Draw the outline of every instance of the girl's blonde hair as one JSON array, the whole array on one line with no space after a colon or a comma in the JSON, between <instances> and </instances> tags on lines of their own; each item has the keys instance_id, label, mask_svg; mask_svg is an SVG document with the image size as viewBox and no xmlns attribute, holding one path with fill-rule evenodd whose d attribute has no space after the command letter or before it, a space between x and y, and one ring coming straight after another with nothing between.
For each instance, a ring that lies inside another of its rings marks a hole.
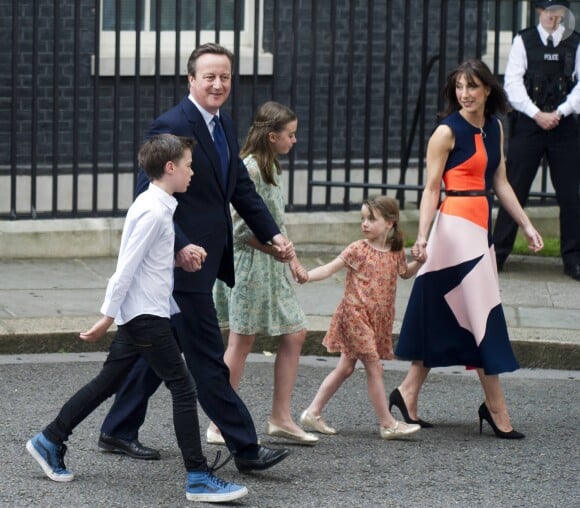
<instances>
[{"instance_id":1,"label":"girl's blonde hair","mask_svg":"<svg viewBox=\"0 0 580 508\"><path fill-rule=\"evenodd\" d=\"M244 145L241 151L240 155L242 159L249 155L253 155L257 161L263 180L269 184L275 185L274 169L278 175L281 173L281 168L274 148L268 137L271 132L281 132L287 124L297 119L295 113L287 107L277 102L270 101L261 105L256 114Z\"/></svg>"},{"instance_id":2,"label":"girl's blonde hair","mask_svg":"<svg viewBox=\"0 0 580 508\"><path fill-rule=\"evenodd\" d=\"M382 195L370 196L362 204L367 206L372 217L374 217L375 211L379 213L385 221L393 221L393 227L389 233L387 240L387 243L392 251L396 252L402 250L404 246L404 236L402 231L399 226L399 209L397 201L390 197Z\"/></svg>"}]
</instances>

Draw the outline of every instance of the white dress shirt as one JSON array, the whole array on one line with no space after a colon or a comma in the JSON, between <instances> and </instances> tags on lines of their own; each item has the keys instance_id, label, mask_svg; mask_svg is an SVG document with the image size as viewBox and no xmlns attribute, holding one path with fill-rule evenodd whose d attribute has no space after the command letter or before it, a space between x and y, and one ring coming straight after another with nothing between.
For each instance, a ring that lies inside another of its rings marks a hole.
<instances>
[{"instance_id":1,"label":"white dress shirt","mask_svg":"<svg viewBox=\"0 0 580 508\"><path fill-rule=\"evenodd\" d=\"M140 194L128 210L123 230L116 270L109 281L101 311L105 316L114 317L116 325L122 325L139 315L147 314L163 317L168 317L179 310L172 297L173 286L174 250L174 235L173 216L177 203L176 199L152 182L146 191Z\"/></svg>"},{"instance_id":2,"label":"white dress shirt","mask_svg":"<svg viewBox=\"0 0 580 508\"><path fill-rule=\"evenodd\" d=\"M198 103L191 94L187 97L196 107L199 111L202 116L211 135L213 140L214 116L220 117L219 112L215 115L210 113L202 107Z\"/></svg>"},{"instance_id":3,"label":"white dress shirt","mask_svg":"<svg viewBox=\"0 0 580 508\"><path fill-rule=\"evenodd\" d=\"M510 52L505 73L504 87L512 107L518 111L523 113L532 118L541 110L534 104L528 94L524 84L524 76L528 67L527 55L522 38L518 33L514 39ZM577 82L573 89L568 95L563 103L558 106L557 110L563 116L567 116L573 113L580 113L580 82ZM561 41L564 31L564 27L560 25L556 31L552 34L553 42L556 48ZM576 78L580 77L580 46L576 52L574 75ZM549 34L540 24L537 27L540 37L544 45L547 45L547 41Z\"/></svg>"}]
</instances>

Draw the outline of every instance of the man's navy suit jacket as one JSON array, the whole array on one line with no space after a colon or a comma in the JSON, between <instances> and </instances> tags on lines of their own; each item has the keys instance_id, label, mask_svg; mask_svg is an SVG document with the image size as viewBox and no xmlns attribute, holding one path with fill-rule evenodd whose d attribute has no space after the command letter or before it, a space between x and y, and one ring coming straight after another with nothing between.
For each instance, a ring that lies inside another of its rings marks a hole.
<instances>
[{"instance_id":1,"label":"man's navy suit jacket","mask_svg":"<svg viewBox=\"0 0 580 508\"><path fill-rule=\"evenodd\" d=\"M207 126L200 112L187 95L180 103L157 118L150 127L148 138L164 133L196 139L197 144L193 152L192 168L194 173L186 193L175 193L178 203L174 218L176 239L175 253L191 242L206 249L207 258L200 271L187 272L179 268L175 268L175 291L206 293L211 292L215 281L218 277L231 287L234 283L232 221L229 207L230 202L262 243L266 243L280 231L255 187L239 155L239 148L232 119L226 112L219 112L230 152L229 179L224 186L219 156ZM146 189L149 181L141 168L138 175L137 194Z\"/></svg>"}]
</instances>

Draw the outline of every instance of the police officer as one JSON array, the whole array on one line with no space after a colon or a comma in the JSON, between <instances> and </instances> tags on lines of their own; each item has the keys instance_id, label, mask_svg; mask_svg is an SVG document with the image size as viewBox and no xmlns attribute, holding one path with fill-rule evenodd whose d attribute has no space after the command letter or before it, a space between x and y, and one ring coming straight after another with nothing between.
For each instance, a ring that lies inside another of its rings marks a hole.
<instances>
[{"instance_id":1,"label":"police officer","mask_svg":"<svg viewBox=\"0 0 580 508\"><path fill-rule=\"evenodd\" d=\"M564 264L564 273L580 282L580 144L578 118L580 111L580 85L578 80L580 71L580 33L565 28L562 22L566 15L570 16L568 1L556 1L544 0L535 2L539 18L539 25L521 31L514 39L505 73L505 89L514 111L512 118L512 129L507 158L507 176L522 206L526 203L533 182L544 154L547 158L551 178L560 208L560 228L561 254ZM517 226L505 209L500 208L494 230L494 240L498 270L502 271L505 260L512 250L517 231Z\"/></svg>"}]
</instances>

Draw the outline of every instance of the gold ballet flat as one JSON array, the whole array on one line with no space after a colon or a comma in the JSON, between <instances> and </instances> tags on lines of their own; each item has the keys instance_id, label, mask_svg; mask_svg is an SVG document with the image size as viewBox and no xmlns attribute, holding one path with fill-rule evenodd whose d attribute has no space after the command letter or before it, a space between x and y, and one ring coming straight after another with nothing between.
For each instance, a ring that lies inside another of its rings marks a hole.
<instances>
[{"instance_id":1,"label":"gold ballet flat","mask_svg":"<svg viewBox=\"0 0 580 508\"><path fill-rule=\"evenodd\" d=\"M315 416L308 412L308 410L306 410L301 414L300 421L304 427L317 432L328 435L334 435L337 433L336 429L329 426L326 423L322 418L322 416Z\"/></svg>"},{"instance_id":2,"label":"gold ballet flat","mask_svg":"<svg viewBox=\"0 0 580 508\"><path fill-rule=\"evenodd\" d=\"M214 431L212 427L208 427L206 433L206 440L207 444L216 445L225 445L225 441L221 433L219 432Z\"/></svg>"},{"instance_id":3,"label":"gold ballet flat","mask_svg":"<svg viewBox=\"0 0 580 508\"><path fill-rule=\"evenodd\" d=\"M300 434L291 432L280 427L272 423L268 420L266 427L266 434L272 437L278 437L294 441L300 444L313 446L319 441L319 438L310 433L304 432Z\"/></svg>"},{"instance_id":4,"label":"gold ballet flat","mask_svg":"<svg viewBox=\"0 0 580 508\"><path fill-rule=\"evenodd\" d=\"M408 436L415 433L421 429L421 426L418 424L407 424L396 420L395 426L389 428L381 426L380 429L380 434L382 439L389 440L395 439Z\"/></svg>"}]
</instances>

